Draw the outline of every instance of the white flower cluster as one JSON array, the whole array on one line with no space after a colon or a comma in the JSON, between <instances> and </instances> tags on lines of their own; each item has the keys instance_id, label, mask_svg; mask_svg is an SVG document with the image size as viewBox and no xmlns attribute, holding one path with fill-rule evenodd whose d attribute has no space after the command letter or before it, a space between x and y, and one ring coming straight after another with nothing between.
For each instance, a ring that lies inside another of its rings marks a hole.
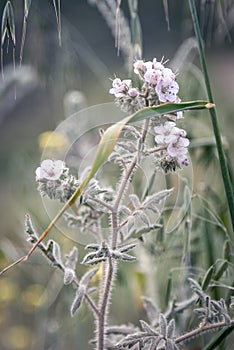
<instances>
[{"instance_id":1,"label":"white flower cluster","mask_svg":"<svg viewBox=\"0 0 234 350\"><path fill-rule=\"evenodd\" d=\"M112 87L109 91L109 93L115 95L116 99L116 101L123 111L127 112L132 113L144 107L145 107L145 102L144 98L140 95L140 93L139 89L132 87L132 82L130 79L124 80L118 79L120 78L115 78L112 83Z\"/></svg>"},{"instance_id":2,"label":"white flower cluster","mask_svg":"<svg viewBox=\"0 0 234 350\"><path fill-rule=\"evenodd\" d=\"M189 163L187 157L189 141L186 137L186 131L177 127L175 122L168 121L163 124L155 127L154 130L156 134L155 139L157 145L162 147L166 152L166 156L163 163L166 166L165 171L166 169L170 170L170 164L173 169L176 165L180 166L185 165L186 167Z\"/></svg>"},{"instance_id":3,"label":"white flower cluster","mask_svg":"<svg viewBox=\"0 0 234 350\"><path fill-rule=\"evenodd\" d=\"M36 180L38 183L38 189L42 197L43 196L47 196L51 199L58 199L61 203L66 202L70 198L77 188L79 184L79 182L73 175L69 175L69 169L66 167L64 162L60 160L53 160L47 159L41 162L41 166L37 168L35 172L36 174Z\"/></svg>"},{"instance_id":4,"label":"white flower cluster","mask_svg":"<svg viewBox=\"0 0 234 350\"><path fill-rule=\"evenodd\" d=\"M138 75L142 83L141 89L133 87L131 79L123 80L115 78L112 83L112 87L109 91L109 93L115 95L116 100L123 110L130 113L147 106L155 106L161 103L170 102L181 102L177 94L179 90L179 86L176 80L176 76L170 68L165 67L164 63L157 61L155 57L152 61L145 62L142 60L137 60L134 64L134 73ZM182 114L180 111L177 115L176 119L182 118Z\"/></svg>"}]
</instances>

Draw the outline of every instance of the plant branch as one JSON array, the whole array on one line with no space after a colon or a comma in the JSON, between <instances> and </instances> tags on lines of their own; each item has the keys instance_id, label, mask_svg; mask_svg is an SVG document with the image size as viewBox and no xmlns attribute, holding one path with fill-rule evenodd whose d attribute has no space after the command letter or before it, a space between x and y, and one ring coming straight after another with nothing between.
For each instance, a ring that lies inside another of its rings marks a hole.
<instances>
[{"instance_id":1,"label":"plant branch","mask_svg":"<svg viewBox=\"0 0 234 350\"><path fill-rule=\"evenodd\" d=\"M108 269L105 275L105 280L104 284L103 293L100 293L100 304L98 314L97 323L98 321L97 338L97 350L102 350L104 349L105 337L105 328L108 309L109 300L110 296L111 285L113 278L114 267L111 258L109 258L108 261Z\"/></svg>"},{"instance_id":2,"label":"plant branch","mask_svg":"<svg viewBox=\"0 0 234 350\"><path fill-rule=\"evenodd\" d=\"M175 344L179 344L190 341L190 340L195 338L196 337L201 336L202 333L204 333L216 330L220 328L222 328L226 327L226 329L227 329L234 326L234 320L232 320L230 324L231 325L228 325L224 322L220 322L212 324L202 325L202 326L195 329L176 338L175 340ZM159 346L158 350L165 350L165 346L164 345L160 347Z\"/></svg>"}]
</instances>

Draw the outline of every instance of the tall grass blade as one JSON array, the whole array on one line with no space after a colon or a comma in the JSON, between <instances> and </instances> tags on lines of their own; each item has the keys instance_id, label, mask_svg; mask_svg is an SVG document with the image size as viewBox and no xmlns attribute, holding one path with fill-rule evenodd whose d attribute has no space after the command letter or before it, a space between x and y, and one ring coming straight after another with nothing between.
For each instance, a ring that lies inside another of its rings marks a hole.
<instances>
[{"instance_id":1,"label":"tall grass blade","mask_svg":"<svg viewBox=\"0 0 234 350\"><path fill-rule=\"evenodd\" d=\"M60 47L61 45L61 1L59 0L57 0L57 2L56 4L56 0L53 0L53 4L56 18L58 34L58 39Z\"/></svg>"},{"instance_id":2,"label":"tall grass blade","mask_svg":"<svg viewBox=\"0 0 234 350\"><path fill-rule=\"evenodd\" d=\"M23 54L25 42L26 35L27 29L27 25L29 12L31 5L31 0L24 0L24 17L23 21L22 36L21 40L20 55L20 60L19 65L21 66L23 58Z\"/></svg>"},{"instance_id":3,"label":"tall grass blade","mask_svg":"<svg viewBox=\"0 0 234 350\"><path fill-rule=\"evenodd\" d=\"M226 160L222 144L222 142L215 108L210 108L210 115L213 127L219 159L221 170L224 185L230 213L233 231L234 233L234 196L231 182ZM214 103L214 101L211 87L207 68L206 61L202 39L197 16L195 1L193 0L189 0L190 10L192 18L194 29L198 43L198 48L205 82L208 98L210 103Z\"/></svg>"},{"instance_id":4,"label":"tall grass blade","mask_svg":"<svg viewBox=\"0 0 234 350\"><path fill-rule=\"evenodd\" d=\"M15 69L15 48L16 42L15 25L14 14L12 6L10 1L7 1L3 12L1 24L1 67L2 77L4 80L3 63L3 47L6 36L7 38L7 50L8 52L9 40L11 38L13 45L13 61L14 71Z\"/></svg>"}]
</instances>

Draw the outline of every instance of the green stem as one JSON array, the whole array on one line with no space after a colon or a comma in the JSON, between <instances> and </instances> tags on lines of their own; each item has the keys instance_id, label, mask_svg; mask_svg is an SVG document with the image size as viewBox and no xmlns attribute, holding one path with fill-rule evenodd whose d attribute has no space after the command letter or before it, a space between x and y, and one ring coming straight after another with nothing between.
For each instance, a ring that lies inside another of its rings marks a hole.
<instances>
[{"instance_id":1,"label":"green stem","mask_svg":"<svg viewBox=\"0 0 234 350\"><path fill-rule=\"evenodd\" d=\"M234 231L234 198L231 181L226 160L222 144L221 137L219 129L217 116L215 108L208 109L209 110L213 127L219 159L223 181L225 189L228 204L231 218L233 231ZM192 17L195 34L197 39L200 58L205 81L206 88L208 97L210 103L214 103L209 77L207 69L206 61L204 52L204 48L203 44L200 30L198 20L196 9L195 0L189 0L189 4Z\"/></svg>"}]
</instances>

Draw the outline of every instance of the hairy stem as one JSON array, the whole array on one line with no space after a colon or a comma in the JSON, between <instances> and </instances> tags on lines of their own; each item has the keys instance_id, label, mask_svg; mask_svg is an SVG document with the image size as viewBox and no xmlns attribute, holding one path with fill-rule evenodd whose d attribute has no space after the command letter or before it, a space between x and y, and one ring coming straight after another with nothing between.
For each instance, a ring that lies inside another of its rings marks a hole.
<instances>
[{"instance_id":1,"label":"hairy stem","mask_svg":"<svg viewBox=\"0 0 234 350\"><path fill-rule=\"evenodd\" d=\"M114 203L113 210L114 208L113 213L117 213L114 215L117 215L120 203L126 190L126 187L128 184L132 174L137 164L138 158L138 154L133 160L126 172L126 173L120 185L117 197ZM145 141L149 125L149 119L145 120L141 138L142 145ZM113 230L112 241L112 248L115 249L117 244L118 228L117 230L118 225L117 218L116 219L116 230Z\"/></svg>"},{"instance_id":2,"label":"hairy stem","mask_svg":"<svg viewBox=\"0 0 234 350\"><path fill-rule=\"evenodd\" d=\"M99 294L99 308L97 322L97 350L103 350L105 342L105 328L108 311L108 307L110 298L111 286L113 279L114 273L116 266L115 267L111 258L109 258L108 263L108 269L105 271L103 271L102 282L102 287ZM111 212L111 225L112 229L111 238L111 248L116 249L117 245L118 231L119 227L118 218L118 214L119 206L128 185L130 179L135 168L137 164L138 156L136 156L133 160L126 172L126 173L120 185L118 193L112 208L110 206ZM144 143L145 141L149 125L149 120L145 120L141 138L141 142ZM103 265L104 270L104 266L105 262Z\"/></svg>"},{"instance_id":3,"label":"hairy stem","mask_svg":"<svg viewBox=\"0 0 234 350\"><path fill-rule=\"evenodd\" d=\"M113 278L114 267L111 258L109 258L108 263L108 268L105 274L105 279L104 284L103 293L100 294L100 298L99 311L97 321L97 350L102 350L104 349L105 339L105 328L108 309L108 303L110 296L111 286Z\"/></svg>"}]
</instances>

